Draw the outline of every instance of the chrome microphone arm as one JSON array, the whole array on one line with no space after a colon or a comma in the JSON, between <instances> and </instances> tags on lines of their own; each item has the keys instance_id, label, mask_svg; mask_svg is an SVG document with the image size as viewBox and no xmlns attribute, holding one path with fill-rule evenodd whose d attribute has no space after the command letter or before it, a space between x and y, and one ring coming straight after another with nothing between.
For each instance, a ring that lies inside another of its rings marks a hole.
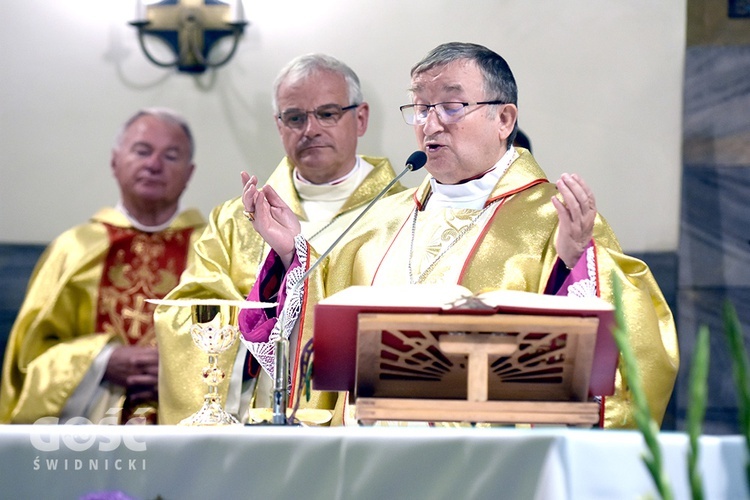
<instances>
[{"instance_id":1,"label":"chrome microphone arm","mask_svg":"<svg viewBox=\"0 0 750 500\"><path fill-rule=\"evenodd\" d=\"M289 338L292 332L286 337L283 330L286 320L286 308L283 307L278 320L281 325L281 334L275 345L274 370L274 383L272 409L272 423L276 425L288 425L288 420L286 414L289 398ZM408 172L414 171L423 167L428 159L423 151L416 151L409 156L406 162L405 167L396 177L371 200L365 208L346 228L337 238L309 268L302 276L300 280L296 283L287 297L294 297L307 279L323 260L327 257L346 235L372 207L380 199Z\"/></svg>"}]
</instances>

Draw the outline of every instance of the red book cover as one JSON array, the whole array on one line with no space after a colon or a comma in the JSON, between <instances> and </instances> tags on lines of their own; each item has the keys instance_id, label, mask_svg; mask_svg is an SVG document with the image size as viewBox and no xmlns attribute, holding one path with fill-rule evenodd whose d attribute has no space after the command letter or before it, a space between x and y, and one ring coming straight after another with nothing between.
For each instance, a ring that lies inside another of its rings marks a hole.
<instances>
[{"instance_id":1,"label":"red book cover","mask_svg":"<svg viewBox=\"0 0 750 500\"><path fill-rule=\"evenodd\" d=\"M545 295L519 291L495 290L476 295L460 285L408 285L404 286L353 286L324 299L315 306L314 327L313 387L317 390L332 391L353 391L355 386L356 370L358 314L363 313L395 313L464 314L523 314L555 316L599 317L599 323L589 388L590 395L608 395L613 393L615 375L619 353L611 331L614 325L614 306L600 299Z\"/></svg>"}]
</instances>

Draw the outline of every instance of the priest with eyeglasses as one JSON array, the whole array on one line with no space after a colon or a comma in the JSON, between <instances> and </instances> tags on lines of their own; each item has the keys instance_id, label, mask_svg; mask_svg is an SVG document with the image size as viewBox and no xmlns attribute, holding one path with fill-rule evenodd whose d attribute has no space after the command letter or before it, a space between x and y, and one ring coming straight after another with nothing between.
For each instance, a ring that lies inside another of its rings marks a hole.
<instances>
[{"instance_id":1,"label":"priest with eyeglasses","mask_svg":"<svg viewBox=\"0 0 750 500\"><path fill-rule=\"evenodd\" d=\"M359 78L349 66L332 56L317 53L298 56L280 70L273 87L274 120L286 154L267 181L287 203L307 240L316 246L325 249L364 208L370 200L394 179L395 173L387 157L357 155L358 138L364 135L368 127L369 105L364 99ZM209 218L209 224L196 243L194 255L176 288L167 296L166 300L211 299L243 300L255 282L256 272L270 248L251 226L252 213L245 213L242 199L238 195L213 209ZM161 353L159 383L160 412L159 424L178 424L201 407L207 389L200 376L205 364L205 357L193 344L189 331L191 325L190 308L161 305L155 311L156 334ZM219 365L228 378L219 388L227 411L245 422L257 391L256 383L260 368L237 341L233 347L219 356ZM395 182L388 193L396 193L406 188Z\"/></svg>"},{"instance_id":2,"label":"priest with eyeglasses","mask_svg":"<svg viewBox=\"0 0 750 500\"><path fill-rule=\"evenodd\" d=\"M622 284L627 333L641 369L641 376L653 418L661 423L674 385L679 363L674 318L647 264L624 254L610 226L597 211L594 195L578 174L563 174L557 182L550 182L529 151L513 145L518 115L516 82L506 61L494 51L476 44L452 42L438 46L411 69L411 103L400 107L406 123L414 127L419 149L426 153L428 176L419 187L385 198L354 227L345 241L331 252L302 285L294 285L323 249L303 237L296 219L275 191L245 174L242 199L246 210L253 215L253 226L273 248L248 299L281 302L276 310L244 310L240 315L240 328L246 343L254 352L264 352L279 335L289 335L292 349L290 406L298 402L300 347L312 336L314 303L351 285L461 284L476 294L489 289L517 290L543 294L594 296L613 302L613 274ZM600 426L607 428L635 428L634 407L629 389L618 369L614 394L600 401ZM329 409L333 424L347 424L352 415L346 397L339 393ZM283 317L295 323L299 331L277 325L283 307ZM319 405L320 397L310 402L300 400L300 408ZM266 360L264 368L274 371Z\"/></svg>"}]
</instances>

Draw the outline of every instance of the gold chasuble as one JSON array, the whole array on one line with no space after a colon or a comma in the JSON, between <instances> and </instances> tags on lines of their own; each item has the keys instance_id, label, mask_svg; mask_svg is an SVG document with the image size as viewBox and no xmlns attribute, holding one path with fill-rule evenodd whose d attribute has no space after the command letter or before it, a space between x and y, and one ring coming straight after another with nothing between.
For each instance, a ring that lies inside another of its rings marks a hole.
<instances>
[{"instance_id":1,"label":"gold chasuble","mask_svg":"<svg viewBox=\"0 0 750 500\"><path fill-rule=\"evenodd\" d=\"M312 337L314 305L322 298L354 285L394 285L416 283L458 283L477 293L492 289L504 289L543 293L558 261L554 243L558 225L558 214L549 199L558 193L528 151L517 147L519 153L499 180L482 209L422 209L429 200L431 188L428 177L419 188L394 195L380 201L377 209L368 213L350 233L351 239L332 252L306 282L299 325L301 335L291 339L297 353ZM560 293L567 295L595 294L612 303L612 271L624 286L623 300L630 342L639 361L643 383L654 419L661 422L672 391L678 367L678 349L673 317L655 280L644 262L623 254L619 244L607 222L598 214L592 244L577 265L587 277L565 287ZM615 394L604 399L603 426L615 428L635 428L630 394L618 369ZM313 407L333 410L332 424L345 423L345 396L318 392L309 404L302 398L300 408ZM292 406L299 395L299 358L289 362L292 370ZM241 315L240 324L262 324L251 315L261 314L259 310L245 310ZM316 260L318 254L309 246L297 255L309 254L305 267ZM264 299L254 289L250 299Z\"/></svg>"},{"instance_id":2,"label":"gold chasuble","mask_svg":"<svg viewBox=\"0 0 750 500\"><path fill-rule=\"evenodd\" d=\"M0 396L0 423L32 423L43 417L59 417L68 399L76 390L99 353L110 342L135 345L154 345L153 305L146 302L146 298L162 298L178 281L197 231L206 224L198 210L183 211L173 220L170 227L160 232L148 233L135 229L121 212L111 208L105 208L96 213L89 222L66 231L48 246L35 268L30 280L26 297L12 329L5 355ZM105 392L105 397L93 402L85 416L96 423L110 408L113 394ZM125 398L121 396L114 403L120 408Z\"/></svg>"},{"instance_id":3,"label":"gold chasuble","mask_svg":"<svg viewBox=\"0 0 750 500\"><path fill-rule=\"evenodd\" d=\"M195 245L195 253L191 258L178 286L166 296L167 300L212 298L234 300L244 300L255 283L258 270L268 252L268 248L244 216L241 198L237 197L214 208L209 217L209 223ZM194 344L189 332L191 308L162 306L156 307L155 320L156 334L160 348L159 383L159 424L176 424L201 408L207 388L201 375L206 362L205 355ZM330 221L310 221L302 206L302 202L293 182L294 167L285 156L267 181L294 211L301 221L303 232L316 247L325 249L364 208L396 175L387 158L360 156L362 160L374 167ZM228 411L242 418L247 408L238 408L243 375L246 380L257 374L259 367L246 366L239 372L232 372L239 355L244 357L246 350L238 340L230 349L219 355L219 366L227 375L227 380L218 388ZM396 193L406 189L398 182L388 193ZM230 385L235 389L235 399L228 397Z\"/></svg>"}]
</instances>

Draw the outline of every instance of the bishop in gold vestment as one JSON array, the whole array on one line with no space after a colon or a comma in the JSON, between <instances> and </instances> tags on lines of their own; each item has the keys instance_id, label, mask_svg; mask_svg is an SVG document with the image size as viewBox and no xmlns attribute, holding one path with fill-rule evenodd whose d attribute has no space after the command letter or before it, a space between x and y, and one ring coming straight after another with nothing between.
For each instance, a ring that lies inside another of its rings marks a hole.
<instances>
[{"instance_id":1,"label":"bishop in gold vestment","mask_svg":"<svg viewBox=\"0 0 750 500\"><path fill-rule=\"evenodd\" d=\"M153 345L155 341L152 317L153 305L144 301L149 298L162 298L177 284L193 241L206 222L197 210L187 210L176 216L166 230L150 233L136 229L121 211L106 207L96 213L89 222L66 231L51 243L36 265L29 284L27 295L10 334L4 361L0 397L0 423L31 423L43 417L61 417L74 394L84 402L86 412L70 416L84 416L96 424L106 417L115 422L120 415L106 415L113 408L121 408L125 397L123 393L98 382L104 367L97 364L98 357L111 345Z\"/></svg>"},{"instance_id":2,"label":"bishop in gold vestment","mask_svg":"<svg viewBox=\"0 0 750 500\"><path fill-rule=\"evenodd\" d=\"M276 253L272 253L248 299L266 301L278 291L280 301L302 307L299 316L289 313L290 323L299 320L300 335L293 334L290 343L295 356L290 363L292 374L291 406L299 396L299 352L312 336L312 308L318 300L352 285L393 285L415 283L458 283L477 293L491 288L581 296L595 295L612 302L612 271L624 285L623 301L630 340L642 370L641 374L653 417L661 423L674 383L678 366L678 352L674 320L661 292L646 264L624 254L610 227L600 215L596 217L592 241L572 270L568 271L556 253L555 238L558 228L558 215L550 199L557 191L527 150L511 147L495 167L496 173L486 175L473 187L479 192L489 191L483 205L477 208L438 208L425 211L425 205L438 198L435 188L444 189L428 177L419 188L394 195L379 202L379 206L362 219L345 244L334 250L306 282L298 297L286 297L285 293L293 287L292 279L301 275L293 271L297 264L305 270L316 257L315 249L298 238L295 261L282 280L283 266L278 266ZM249 348L256 353L264 368L273 370L270 337L279 334L276 315L268 316L264 310L244 310L240 315L240 326ZM635 426L630 395L618 371L615 394L604 399L602 424L606 427L627 428ZM333 423L345 422L345 399L342 394L317 392L309 402L302 399L300 406L329 409L333 414ZM488 184L488 176L494 175L493 184ZM281 281L281 287L270 286Z\"/></svg>"}]
</instances>

